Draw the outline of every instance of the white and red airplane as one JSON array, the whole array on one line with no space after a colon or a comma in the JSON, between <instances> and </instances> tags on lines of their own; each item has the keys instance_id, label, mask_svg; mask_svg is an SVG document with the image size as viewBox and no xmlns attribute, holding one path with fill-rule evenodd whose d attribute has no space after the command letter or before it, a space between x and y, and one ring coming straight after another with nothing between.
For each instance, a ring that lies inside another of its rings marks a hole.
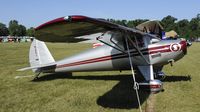
<instances>
[{"instance_id":1,"label":"white and red airplane","mask_svg":"<svg viewBox=\"0 0 200 112\"><path fill-rule=\"evenodd\" d=\"M29 57L30 67L25 68L18 70L21 71L32 69L36 74L37 79L40 73L56 73L63 72L68 73L86 71L94 71L131 70L133 74L134 85L137 89L138 82L137 84L134 77L134 69L139 70L145 80L139 83L140 86L147 86L151 92L158 92L162 90L162 83L159 78L164 77L164 73L162 71L163 66L170 63L172 64L176 61L182 58L187 52L187 44L186 40L180 38L171 40L162 40L162 33L163 29L161 25L156 21L152 21L146 22L142 24L135 28L131 28L109 22L103 19L93 18L88 17L84 16L78 16L68 16L59 18L48 22L41 25L36 28L36 39L32 43L30 49ZM55 61L44 42L79 42L87 40L87 39L81 37L86 35L97 34L98 32L101 36L92 37L104 44L99 44L93 49L88 50L76 55L57 61Z\"/></svg>"}]
</instances>

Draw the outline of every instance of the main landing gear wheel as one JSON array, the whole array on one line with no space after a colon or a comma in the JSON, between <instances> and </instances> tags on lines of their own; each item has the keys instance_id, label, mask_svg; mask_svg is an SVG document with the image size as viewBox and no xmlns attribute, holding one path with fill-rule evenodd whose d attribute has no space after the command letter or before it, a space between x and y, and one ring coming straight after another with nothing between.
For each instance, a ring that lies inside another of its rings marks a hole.
<instances>
[{"instance_id":1,"label":"main landing gear wheel","mask_svg":"<svg viewBox=\"0 0 200 112\"><path fill-rule=\"evenodd\" d=\"M161 71L160 71L156 73L155 74L155 78L160 80L164 80L166 77L165 73Z\"/></svg>"},{"instance_id":2,"label":"main landing gear wheel","mask_svg":"<svg viewBox=\"0 0 200 112\"><path fill-rule=\"evenodd\" d=\"M163 91L163 84L160 80L154 79L156 80L147 81L139 83L139 88L142 90L148 91L152 93L157 93L161 91Z\"/></svg>"}]
</instances>

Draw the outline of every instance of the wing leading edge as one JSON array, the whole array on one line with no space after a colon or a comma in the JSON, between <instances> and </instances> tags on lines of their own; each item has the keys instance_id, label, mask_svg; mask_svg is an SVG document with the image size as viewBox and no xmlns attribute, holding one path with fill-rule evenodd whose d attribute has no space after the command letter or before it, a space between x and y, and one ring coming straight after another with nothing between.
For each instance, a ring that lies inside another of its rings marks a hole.
<instances>
[{"instance_id":1,"label":"wing leading edge","mask_svg":"<svg viewBox=\"0 0 200 112\"><path fill-rule=\"evenodd\" d=\"M84 16L67 16L65 17L57 18L57 19L50 21L41 25L36 28L36 38L43 41L50 42L78 42L87 40L88 39L80 38L75 38L78 37L93 34L101 32L116 30L114 31L120 31L134 33L144 34L143 32L138 30L126 27L116 24L109 22L103 19L93 18L88 17Z\"/></svg>"}]
</instances>

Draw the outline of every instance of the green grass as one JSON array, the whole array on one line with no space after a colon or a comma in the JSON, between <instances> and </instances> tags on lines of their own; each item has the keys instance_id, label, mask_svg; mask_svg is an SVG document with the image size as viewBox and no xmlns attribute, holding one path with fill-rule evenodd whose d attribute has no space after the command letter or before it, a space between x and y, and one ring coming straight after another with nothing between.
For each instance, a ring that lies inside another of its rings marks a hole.
<instances>
[{"instance_id":1,"label":"green grass","mask_svg":"<svg viewBox=\"0 0 200 112\"><path fill-rule=\"evenodd\" d=\"M30 43L0 43L0 48L0 112L103 112L101 111L110 112L124 112L128 111L133 112L138 112L137 102L134 91L132 88L132 81L128 71L120 73L119 71L111 72L82 72L74 73L72 78L66 75L68 74L56 74L46 75L42 74L40 80L36 81L31 81L33 77L15 79L15 76L33 75L32 71L16 72L17 69L28 66L28 56ZM155 95L156 100L155 107L156 112L200 112L200 73L199 75L200 67L200 43L195 43L189 48L188 55L181 60L175 63L174 67L165 66L164 71L168 76L164 82L164 87L165 91ZM47 43L48 46L53 55L56 60L64 58L66 55L69 56L91 47L93 46L89 44L59 44ZM148 96L145 92L140 92L142 100L142 108L144 110ZM192 77L190 82L188 76Z\"/></svg>"}]
</instances>

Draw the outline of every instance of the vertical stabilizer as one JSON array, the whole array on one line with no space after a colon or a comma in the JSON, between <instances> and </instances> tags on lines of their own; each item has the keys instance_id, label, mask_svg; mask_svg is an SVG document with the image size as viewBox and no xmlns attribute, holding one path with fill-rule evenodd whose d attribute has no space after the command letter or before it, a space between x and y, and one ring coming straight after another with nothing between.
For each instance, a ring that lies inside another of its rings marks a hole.
<instances>
[{"instance_id":1,"label":"vertical stabilizer","mask_svg":"<svg viewBox=\"0 0 200 112\"><path fill-rule=\"evenodd\" d=\"M29 62L31 67L38 66L51 63L55 62L55 61L48 49L45 43L36 39L35 38L31 45L29 53ZM33 72L37 72L37 69L33 69Z\"/></svg>"}]
</instances>

